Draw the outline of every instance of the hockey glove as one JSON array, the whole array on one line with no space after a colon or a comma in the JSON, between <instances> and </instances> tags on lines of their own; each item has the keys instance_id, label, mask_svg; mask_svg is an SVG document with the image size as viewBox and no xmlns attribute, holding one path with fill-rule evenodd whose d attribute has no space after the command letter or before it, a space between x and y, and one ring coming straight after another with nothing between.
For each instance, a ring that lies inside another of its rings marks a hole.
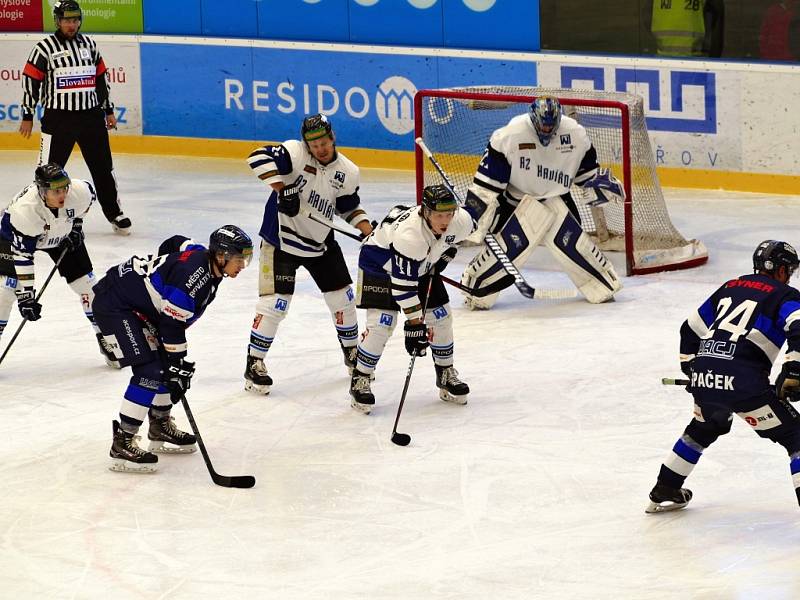
<instances>
[{"instance_id":1,"label":"hockey glove","mask_svg":"<svg viewBox=\"0 0 800 600\"><path fill-rule=\"evenodd\" d=\"M170 392L171 399L173 403L179 402L181 398L190 387L190 382L195 370L195 363L187 361L181 358L174 359L170 357L167 358L166 381L166 386Z\"/></svg>"},{"instance_id":2,"label":"hockey glove","mask_svg":"<svg viewBox=\"0 0 800 600\"><path fill-rule=\"evenodd\" d=\"M371 233L375 231L375 230L378 226L379 225L377 221L373 220L370 224L371 226L371 230L370 234L366 234L366 235L362 232L359 233L359 238L362 240L367 239L365 238L372 234Z\"/></svg>"},{"instance_id":3,"label":"hockey glove","mask_svg":"<svg viewBox=\"0 0 800 600\"><path fill-rule=\"evenodd\" d=\"M601 168L597 172L591 179L582 184L582 188L590 188L594 190L596 195L596 199L586 203L589 206L595 206L607 203L610 200L616 202L624 202L626 195L622 183L612 175L610 170Z\"/></svg>"},{"instance_id":4,"label":"hockey glove","mask_svg":"<svg viewBox=\"0 0 800 600\"><path fill-rule=\"evenodd\" d=\"M682 372L691 380L692 374L692 365L695 358L695 354L689 355L680 354L680 367Z\"/></svg>"},{"instance_id":5,"label":"hockey glove","mask_svg":"<svg viewBox=\"0 0 800 600\"><path fill-rule=\"evenodd\" d=\"M441 256L439 260L435 263L434 268L434 272L438 274L442 273L454 258L457 253L457 248L454 246L447 249Z\"/></svg>"},{"instance_id":6,"label":"hockey glove","mask_svg":"<svg viewBox=\"0 0 800 600\"><path fill-rule=\"evenodd\" d=\"M300 204L300 196L299 196L301 188L297 181L294 183L283 187L278 194L278 211L290 217L294 217L299 214Z\"/></svg>"},{"instance_id":7,"label":"hockey glove","mask_svg":"<svg viewBox=\"0 0 800 600\"><path fill-rule=\"evenodd\" d=\"M800 400L800 362L796 361L788 361L783 364L782 370L776 381L776 388L779 398L793 402Z\"/></svg>"},{"instance_id":8,"label":"hockey glove","mask_svg":"<svg viewBox=\"0 0 800 600\"><path fill-rule=\"evenodd\" d=\"M61 243L62 248L66 248L68 252L72 252L78 249L84 243L84 234L82 230L82 225L76 222L73 226L72 230L64 239Z\"/></svg>"},{"instance_id":9,"label":"hockey glove","mask_svg":"<svg viewBox=\"0 0 800 600\"><path fill-rule=\"evenodd\" d=\"M406 349L409 355L423 356L429 345L427 328L424 323L412 324L410 321L406 321L404 326L405 344Z\"/></svg>"},{"instance_id":10,"label":"hockey glove","mask_svg":"<svg viewBox=\"0 0 800 600\"><path fill-rule=\"evenodd\" d=\"M36 297L35 290L27 290L29 291L20 292L17 296L19 312L24 319L31 321L35 321L41 318L42 305L36 301Z\"/></svg>"}]
</instances>

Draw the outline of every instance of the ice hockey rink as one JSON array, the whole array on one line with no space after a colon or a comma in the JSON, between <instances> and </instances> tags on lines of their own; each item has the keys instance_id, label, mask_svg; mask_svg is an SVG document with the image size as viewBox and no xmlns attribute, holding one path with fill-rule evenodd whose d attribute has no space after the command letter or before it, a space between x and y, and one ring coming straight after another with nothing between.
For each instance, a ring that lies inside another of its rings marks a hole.
<instances>
[{"instance_id":1,"label":"ice hockey rink","mask_svg":"<svg viewBox=\"0 0 800 600\"><path fill-rule=\"evenodd\" d=\"M509 288L490 312L470 313L452 289L456 366L472 390L466 407L439 401L430 357L418 359L398 429L413 436L408 448L392 445L390 435L409 362L398 330L379 365L373 386L377 408L367 417L349 408L347 376L326 306L307 273L300 270L297 293L266 362L276 383L269 397L243 391L243 369L257 289L255 263L235 280L226 280L205 316L188 330L189 356L198 366L188 398L217 472L257 477L256 487L245 491L214 486L200 455L160 456L159 472L147 476L108 471L111 426L131 372L106 368L76 296L58 276L43 294L43 319L27 324L0 368L0 471L5 482L0 505L0 598L82 598L457 599L603 598L792 599L800 598L800 518L784 449L760 438L742 421L707 451L687 483L695 495L687 510L657 515L643 513L660 464L691 417L691 397L680 388L661 386L661 376L678 376L678 331L682 321L726 278L750 271L752 251L762 239L777 238L800 244L797 221L800 197L666 190L672 220L685 237L699 237L709 248L709 264L692 270L626 278L615 303L591 305L582 300L531 301ZM211 229L233 222L257 238L266 192L243 161L116 155L115 164L124 209L135 225L130 238L116 236L95 206L84 227L97 275L133 255L154 252L161 240L177 232L205 242ZM392 205L414 202L412 173L364 170L361 197L371 217L381 218ZM0 170L4 203L32 180L34 157L29 153L3 152ZM566 287L570 283L540 247L522 273L534 287ZM354 277L358 244L340 236L340 242ZM474 249L464 249L446 273L456 279ZM80 156L74 156L67 169L72 177L89 178ZM53 264L41 253L35 262L40 286ZM21 321L15 308L0 346L4 348ZM624 271L622 254L610 254L620 274ZM176 406L178 425L189 428L181 408Z\"/></svg>"}]
</instances>

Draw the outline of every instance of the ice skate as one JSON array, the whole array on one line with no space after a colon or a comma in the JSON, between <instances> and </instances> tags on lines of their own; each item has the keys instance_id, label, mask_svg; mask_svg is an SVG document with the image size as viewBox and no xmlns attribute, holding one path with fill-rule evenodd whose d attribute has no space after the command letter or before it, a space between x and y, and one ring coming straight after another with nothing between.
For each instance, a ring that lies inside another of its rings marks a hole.
<instances>
[{"instance_id":1,"label":"ice skate","mask_svg":"<svg viewBox=\"0 0 800 600\"><path fill-rule=\"evenodd\" d=\"M103 356L106 364L110 367L117 369L121 368L120 364L113 353L107 345L102 333L97 333L96 337L101 353Z\"/></svg>"},{"instance_id":2,"label":"ice skate","mask_svg":"<svg viewBox=\"0 0 800 600\"><path fill-rule=\"evenodd\" d=\"M436 384L439 389L439 395L440 399L446 402L462 405L467 404L467 396L470 392L468 385L459 379L457 370L453 366L443 367L435 364L436 376Z\"/></svg>"},{"instance_id":3,"label":"ice skate","mask_svg":"<svg viewBox=\"0 0 800 600\"><path fill-rule=\"evenodd\" d=\"M348 370L348 372L352 377L354 368L356 367L357 355L357 346L345 347L340 342L341 350L342 350L344 363Z\"/></svg>"},{"instance_id":4,"label":"ice skate","mask_svg":"<svg viewBox=\"0 0 800 600\"><path fill-rule=\"evenodd\" d=\"M150 418L148 435L149 445L148 450L151 452L165 454L186 454L195 452L197 450L196 443L196 437L189 433L182 431L175 426L174 418L170 416L158 418Z\"/></svg>"},{"instance_id":5,"label":"ice skate","mask_svg":"<svg viewBox=\"0 0 800 600\"><path fill-rule=\"evenodd\" d=\"M111 222L112 228L115 233L126 236L130 235L132 228L132 223L130 219L123 214L125 213L119 213Z\"/></svg>"},{"instance_id":6,"label":"ice skate","mask_svg":"<svg viewBox=\"0 0 800 600\"><path fill-rule=\"evenodd\" d=\"M255 356L248 355L245 373L245 390L259 394L269 394L271 386L273 382L272 378L268 375L266 367L262 359Z\"/></svg>"},{"instance_id":7,"label":"ice skate","mask_svg":"<svg viewBox=\"0 0 800 600\"><path fill-rule=\"evenodd\" d=\"M657 483L649 495L651 501L645 511L646 513L651 514L676 510L684 508L692 498L692 493L689 489L683 488L678 489L669 487L663 484Z\"/></svg>"},{"instance_id":8,"label":"ice skate","mask_svg":"<svg viewBox=\"0 0 800 600\"><path fill-rule=\"evenodd\" d=\"M370 414L375 402L375 398L370 389L370 376L361 372L357 369L354 369L350 388L351 402L351 406L364 414Z\"/></svg>"},{"instance_id":9,"label":"ice skate","mask_svg":"<svg viewBox=\"0 0 800 600\"><path fill-rule=\"evenodd\" d=\"M112 463L108 468L113 471L139 473L151 473L156 471L158 458L155 454L142 450L137 443L139 437L122 429L118 421L114 420L112 425L113 439L110 455Z\"/></svg>"}]
</instances>

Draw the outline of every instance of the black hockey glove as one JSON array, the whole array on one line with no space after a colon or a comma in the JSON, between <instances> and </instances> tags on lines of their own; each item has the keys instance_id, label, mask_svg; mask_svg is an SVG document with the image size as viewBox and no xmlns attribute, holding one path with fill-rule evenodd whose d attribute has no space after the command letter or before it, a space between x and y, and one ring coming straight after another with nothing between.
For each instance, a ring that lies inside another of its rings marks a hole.
<instances>
[{"instance_id":1,"label":"black hockey glove","mask_svg":"<svg viewBox=\"0 0 800 600\"><path fill-rule=\"evenodd\" d=\"M187 361L181 358L176 359L169 357L167 359L167 367L165 375L166 379L166 385L170 393L171 399L173 403L179 402L181 398L190 387L190 382L195 370L195 363Z\"/></svg>"},{"instance_id":2,"label":"black hockey glove","mask_svg":"<svg viewBox=\"0 0 800 600\"><path fill-rule=\"evenodd\" d=\"M66 248L68 252L72 252L78 249L84 243L84 234L82 230L82 225L76 222L73 226L72 230L64 239L61 243L61 248Z\"/></svg>"},{"instance_id":3,"label":"black hockey glove","mask_svg":"<svg viewBox=\"0 0 800 600\"><path fill-rule=\"evenodd\" d=\"M429 345L427 328L424 323L414 324L407 320L404 326L405 346L408 353L413 356L416 352L416 356L423 356Z\"/></svg>"},{"instance_id":4,"label":"black hockey glove","mask_svg":"<svg viewBox=\"0 0 800 600\"><path fill-rule=\"evenodd\" d=\"M30 321L35 321L41 318L42 305L36 301L36 297L35 290L29 290L27 291L21 292L17 295L18 307L20 313L23 318Z\"/></svg>"},{"instance_id":5,"label":"black hockey glove","mask_svg":"<svg viewBox=\"0 0 800 600\"><path fill-rule=\"evenodd\" d=\"M441 256L439 260L435 263L434 268L434 272L438 274L442 273L454 258L457 253L457 248L454 246L447 249Z\"/></svg>"},{"instance_id":6,"label":"black hockey glove","mask_svg":"<svg viewBox=\"0 0 800 600\"><path fill-rule=\"evenodd\" d=\"M300 187L297 182L283 187L278 194L278 211L290 217L294 217L299 214L300 204Z\"/></svg>"},{"instance_id":7,"label":"black hockey glove","mask_svg":"<svg viewBox=\"0 0 800 600\"><path fill-rule=\"evenodd\" d=\"M796 361L788 361L783 364L782 370L776 381L776 390L779 398L793 402L800 400L800 362Z\"/></svg>"},{"instance_id":8,"label":"black hockey glove","mask_svg":"<svg viewBox=\"0 0 800 600\"><path fill-rule=\"evenodd\" d=\"M685 355L681 355L680 360L680 367L682 372L691 380L692 374L692 366L695 356L693 355L689 356Z\"/></svg>"}]
</instances>

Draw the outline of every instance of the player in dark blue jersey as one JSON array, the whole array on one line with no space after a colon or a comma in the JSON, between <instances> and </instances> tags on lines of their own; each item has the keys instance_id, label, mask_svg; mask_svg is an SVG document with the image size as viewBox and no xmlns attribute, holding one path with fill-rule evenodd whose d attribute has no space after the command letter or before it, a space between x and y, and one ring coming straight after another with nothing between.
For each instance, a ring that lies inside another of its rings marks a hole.
<instances>
[{"instance_id":1,"label":"player in dark blue jersey","mask_svg":"<svg viewBox=\"0 0 800 600\"><path fill-rule=\"evenodd\" d=\"M173 236L160 245L157 257L133 258L111 269L95 287L94 316L107 345L121 365L132 367L132 376L123 398L118 421L113 421L113 441L110 453L112 460L111 471L154 472L157 461L155 454L138 448L134 435L149 414L149 451L168 453L195 452L195 437L176 428L170 414L173 402L177 402L189 387L195 364L187 360L186 329L201 316L215 297L218 286L224 277L235 277L251 262L253 242L244 231L234 225L226 225L212 232L208 249L182 236Z\"/></svg>"},{"instance_id":2,"label":"player in dark blue jersey","mask_svg":"<svg viewBox=\"0 0 800 600\"><path fill-rule=\"evenodd\" d=\"M800 263L795 248L782 241L766 240L757 247L753 257L754 272L726 282L685 321L681 328L680 357L682 370L691 379L687 390L695 397L694 417L661 467L656 485L650 493L651 502L645 512L655 513L684 507L692 497L691 491L681 487L703 453L718 437L730 431L734 412L743 419L762 437L782 445L790 455L790 468L797 498L800 504L800 416L788 402L800 399L800 292L787 284ZM769 374L783 344L787 343L786 358L775 386L770 385Z\"/></svg>"}]
</instances>

